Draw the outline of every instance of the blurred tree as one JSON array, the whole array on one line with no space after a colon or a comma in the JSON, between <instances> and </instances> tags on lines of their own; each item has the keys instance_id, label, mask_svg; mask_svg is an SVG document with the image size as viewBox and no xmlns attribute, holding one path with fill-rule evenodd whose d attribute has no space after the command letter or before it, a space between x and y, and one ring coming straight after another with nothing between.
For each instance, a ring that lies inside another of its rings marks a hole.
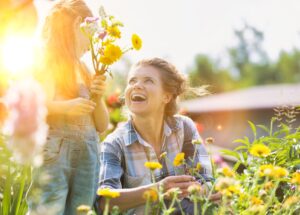
<instances>
[{"instance_id":1,"label":"blurred tree","mask_svg":"<svg viewBox=\"0 0 300 215\"><path fill-rule=\"evenodd\" d=\"M295 49L290 53L288 53L284 51L281 52L279 56L278 61L274 63L274 79L276 82L291 83L299 83L300 81L300 51L296 49Z\"/></svg>"},{"instance_id":2,"label":"blurred tree","mask_svg":"<svg viewBox=\"0 0 300 215\"><path fill-rule=\"evenodd\" d=\"M229 71L228 70L219 68L216 62L215 62L207 56L205 55L200 55L200 54L195 57L195 66L189 73L189 81L191 85L191 86L210 85L210 89L213 93L231 90L234 85L234 81Z\"/></svg>"},{"instance_id":3,"label":"blurred tree","mask_svg":"<svg viewBox=\"0 0 300 215\"><path fill-rule=\"evenodd\" d=\"M245 23L242 28L234 31L237 41L236 45L228 49L229 58L230 64L230 68L222 68L217 64L219 63L206 55L200 54L195 57L195 65L188 73L190 82L192 86L198 86L203 84L212 86L212 92L221 92L239 88L243 88L257 85L261 85L281 83L300 83L300 50L295 49L290 53L282 51L275 62L271 61L263 47L264 36L263 32Z\"/></svg>"}]
</instances>

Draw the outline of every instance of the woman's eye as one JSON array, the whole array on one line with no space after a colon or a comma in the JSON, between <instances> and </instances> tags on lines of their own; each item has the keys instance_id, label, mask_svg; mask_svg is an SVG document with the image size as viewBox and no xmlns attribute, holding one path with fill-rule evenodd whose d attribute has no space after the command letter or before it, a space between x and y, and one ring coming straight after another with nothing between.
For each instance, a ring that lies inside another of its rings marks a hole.
<instances>
[{"instance_id":1,"label":"woman's eye","mask_svg":"<svg viewBox=\"0 0 300 215\"><path fill-rule=\"evenodd\" d=\"M128 84L132 85L133 84L137 81L133 80L129 80Z\"/></svg>"},{"instance_id":2,"label":"woman's eye","mask_svg":"<svg viewBox=\"0 0 300 215\"><path fill-rule=\"evenodd\" d=\"M152 79L146 79L145 82L148 83L154 83Z\"/></svg>"}]
</instances>

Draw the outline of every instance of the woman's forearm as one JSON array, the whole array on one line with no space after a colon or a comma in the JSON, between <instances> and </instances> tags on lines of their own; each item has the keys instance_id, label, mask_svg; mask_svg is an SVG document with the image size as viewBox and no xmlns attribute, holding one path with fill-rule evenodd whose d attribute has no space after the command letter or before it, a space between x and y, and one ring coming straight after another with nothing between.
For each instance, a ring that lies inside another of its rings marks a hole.
<instances>
[{"instance_id":1,"label":"woman's forearm","mask_svg":"<svg viewBox=\"0 0 300 215\"><path fill-rule=\"evenodd\" d=\"M147 185L134 188L124 189L119 189L113 190L120 193L120 197L113 199L110 200L110 209L115 205L117 205L121 211L125 211L129 209L133 208L146 204L146 200L143 198L143 194L145 191L157 186L157 184L151 184ZM101 198L99 203L101 210L104 210L105 200L104 198Z\"/></svg>"},{"instance_id":2,"label":"woman's forearm","mask_svg":"<svg viewBox=\"0 0 300 215\"><path fill-rule=\"evenodd\" d=\"M93 113L94 120L97 131L101 133L105 131L107 129L109 121L109 116L107 108L103 99L99 99L96 103L97 103L96 107Z\"/></svg>"}]
</instances>

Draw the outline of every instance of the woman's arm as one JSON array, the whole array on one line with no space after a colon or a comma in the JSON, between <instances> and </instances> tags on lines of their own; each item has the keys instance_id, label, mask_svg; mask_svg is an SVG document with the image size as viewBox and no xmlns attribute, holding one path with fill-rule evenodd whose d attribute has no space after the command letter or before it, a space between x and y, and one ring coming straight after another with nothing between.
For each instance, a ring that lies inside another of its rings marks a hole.
<instances>
[{"instance_id":1,"label":"woman's arm","mask_svg":"<svg viewBox=\"0 0 300 215\"><path fill-rule=\"evenodd\" d=\"M146 203L146 201L143 197L143 193L148 190L152 188L153 189L158 189L160 185L163 186L164 192L172 188L180 188L181 192L180 198L185 198L188 194L188 187L196 183L195 178L189 175L182 175L178 176L169 176L158 182L147 185L141 186L135 188L123 189L113 189L121 194L118 198L112 199L110 201L110 208L112 208L115 204L119 207L121 211L125 211L129 209L137 207ZM105 203L105 199L104 198L100 198L99 203L101 210L104 210Z\"/></svg>"},{"instance_id":2,"label":"woman's arm","mask_svg":"<svg viewBox=\"0 0 300 215\"><path fill-rule=\"evenodd\" d=\"M125 211L131 208L133 208L137 207L146 203L146 201L143 197L143 193L147 190L157 186L156 184L148 184L150 185L140 186L135 188L121 189L113 189L121 194L118 198L112 199L110 201L110 208L111 210L113 206L117 205L121 211ZM105 200L104 198L100 198L99 203L100 208L103 212L105 204Z\"/></svg>"}]
</instances>

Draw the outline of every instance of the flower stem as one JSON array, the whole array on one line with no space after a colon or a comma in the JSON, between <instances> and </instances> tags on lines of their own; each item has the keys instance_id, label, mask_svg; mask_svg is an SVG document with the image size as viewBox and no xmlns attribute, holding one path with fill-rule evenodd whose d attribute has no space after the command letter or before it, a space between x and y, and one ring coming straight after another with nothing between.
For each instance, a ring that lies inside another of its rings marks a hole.
<instances>
[{"instance_id":1,"label":"flower stem","mask_svg":"<svg viewBox=\"0 0 300 215\"><path fill-rule=\"evenodd\" d=\"M194 208L194 214L198 214L198 206L196 197L193 198Z\"/></svg>"},{"instance_id":2,"label":"flower stem","mask_svg":"<svg viewBox=\"0 0 300 215\"><path fill-rule=\"evenodd\" d=\"M147 215L148 215L149 212L149 208L150 198L147 198L145 209L145 210L144 214Z\"/></svg>"},{"instance_id":3,"label":"flower stem","mask_svg":"<svg viewBox=\"0 0 300 215\"><path fill-rule=\"evenodd\" d=\"M197 151L196 147L195 146L194 155L193 153L192 167L192 176L194 176L195 168L195 162Z\"/></svg>"},{"instance_id":4,"label":"flower stem","mask_svg":"<svg viewBox=\"0 0 300 215\"><path fill-rule=\"evenodd\" d=\"M150 171L152 180L152 183L155 183L155 178L154 173L151 169Z\"/></svg>"},{"instance_id":5,"label":"flower stem","mask_svg":"<svg viewBox=\"0 0 300 215\"><path fill-rule=\"evenodd\" d=\"M105 206L103 215L108 215L109 213L109 203L110 199L109 198L105 198Z\"/></svg>"}]
</instances>

